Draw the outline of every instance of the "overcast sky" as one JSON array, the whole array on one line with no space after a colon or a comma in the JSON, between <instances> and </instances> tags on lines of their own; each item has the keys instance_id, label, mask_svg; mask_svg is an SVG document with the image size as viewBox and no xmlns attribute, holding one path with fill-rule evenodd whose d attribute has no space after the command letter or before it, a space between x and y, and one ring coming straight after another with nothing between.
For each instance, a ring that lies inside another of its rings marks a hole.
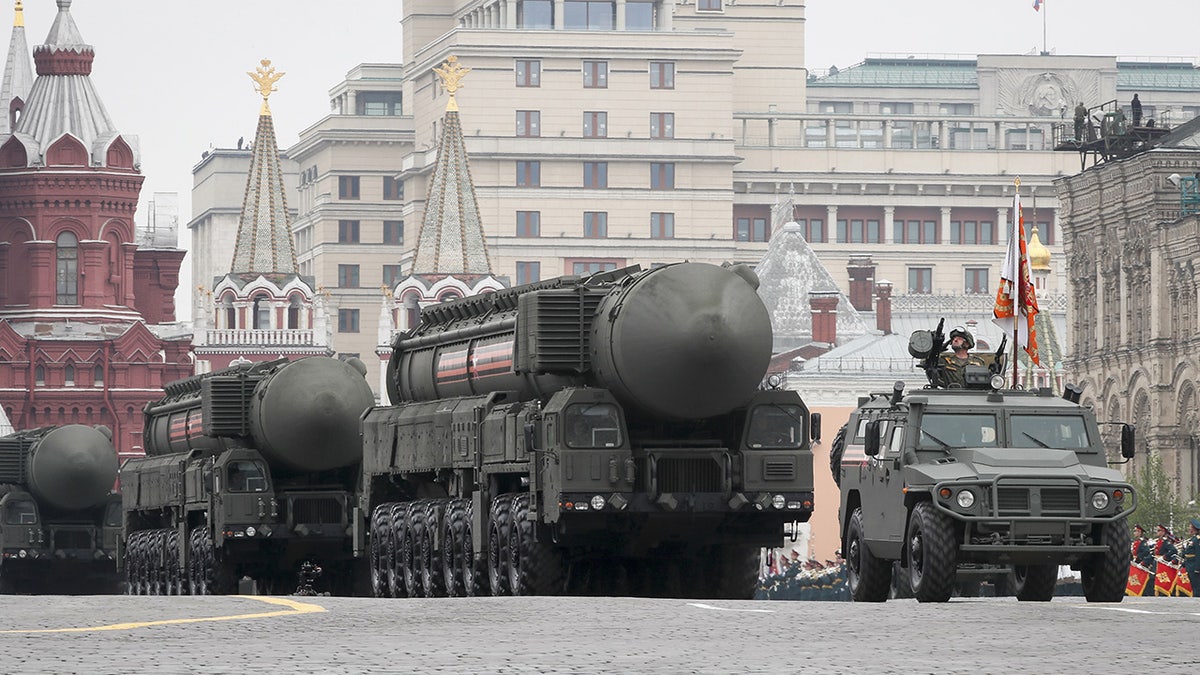
<instances>
[{"instance_id":1,"label":"overcast sky","mask_svg":"<svg viewBox=\"0 0 1200 675\"><path fill-rule=\"evenodd\" d=\"M239 137L254 138L260 99L247 75L263 57L271 59L278 70L286 72L271 100L279 146L286 149L297 141L299 132L329 113L328 93L354 65L365 62L399 61L401 0L74 0L70 10L85 40L97 51L92 77L115 125L123 133L139 136L145 182L136 223L146 223L145 203L156 191L179 192L181 227L190 219L191 169L209 146L233 147ZM1043 14L1046 20L1047 48L1059 54L1100 54L1196 58L1200 53L1200 0L1045 0L1041 13L1033 10L1031 0L809 0L806 12L806 64L815 70L854 65L870 53L942 54L1025 53L1043 48ZM26 39L31 48L43 43L58 10L55 0L25 0ZM12 14L12 0L0 0L0 24ZM189 301L180 295L180 314L187 317ZM184 263L184 274L190 276L190 260ZM191 288L186 275L181 286ZM186 231L180 245L188 246Z\"/></svg>"}]
</instances>

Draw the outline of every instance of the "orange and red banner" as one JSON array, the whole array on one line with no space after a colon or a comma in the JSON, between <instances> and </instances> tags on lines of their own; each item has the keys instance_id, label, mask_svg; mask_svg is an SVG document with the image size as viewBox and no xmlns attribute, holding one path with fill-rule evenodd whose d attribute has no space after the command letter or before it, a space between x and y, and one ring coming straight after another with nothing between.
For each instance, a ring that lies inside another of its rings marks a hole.
<instances>
[{"instance_id":1,"label":"orange and red banner","mask_svg":"<svg viewBox=\"0 0 1200 675\"><path fill-rule=\"evenodd\" d=\"M1173 595L1180 596L1185 595L1189 597L1193 597L1193 587L1189 575L1185 569L1180 569L1175 579L1175 585L1173 591Z\"/></svg>"},{"instance_id":2,"label":"orange and red banner","mask_svg":"<svg viewBox=\"0 0 1200 675\"><path fill-rule=\"evenodd\" d=\"M1162 561L1158 561L1156 570L1154 587L1156 596L1170 596L1175 587L1175 582L1179 569L1172 566Z\"/></svg>"},{"instance_id":3,"label":"orange and red banner","mask_svg":"<svg viewBox=\"0 0 1200 675\"><path fill-rule=\"evenodd\" d=\"M994 306L994 323L999 326L1008 334L1017 333L1017 344L1024 348L1034 364L1040 365L1035 325L1035 318L1039 311L1034 285L1031 280L1018 185L1018 190L1014 193L1013 226Z\"/></svg>"},{"instance_id":4,"label":"orange and red banner","mask_svg":"<svg viewBox=\"0 0 1200 675\"><path fill-rule=\"evenodd\" d=\"M1126 590L1126 596L1140 596L1144 595L1149 581L1151 577L1151 571L1135 563L1131 563L1129 573Z\"/></svg>"}]
</instances>

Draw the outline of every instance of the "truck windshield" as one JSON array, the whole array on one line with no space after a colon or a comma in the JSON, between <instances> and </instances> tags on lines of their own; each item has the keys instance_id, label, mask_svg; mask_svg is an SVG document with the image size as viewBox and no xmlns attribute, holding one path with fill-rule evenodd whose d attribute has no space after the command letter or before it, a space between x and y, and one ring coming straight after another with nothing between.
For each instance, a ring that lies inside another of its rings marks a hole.
<instances>
[{"instance_id":1,"label":"truck windshield","mask_svg":"<svg viewBox=\"0 0 1200 675\"><path fill-rule=\"evenodd\" d=\"M1027 448L1046 448L1076 450L1089 448L1091 444L1083 417L1076 415L1015 415L1010 416L1010 447Z\"/></svg>"},{"instance_id":2,"label":"truck windshield","mask_svg":"<svg viewBox=\"0 0 1200 675\"><path fill-rule=\"evenodd\" d=\"M230 462L227 470L228 488L229 492L264 492L267 488L266 474L262 465L258 461L239 460Z\"/></svg>"},{"instance_id":3,"label":"truck windshield","mask_svg":"<svg viewBox=\"0 0 1200 675\"><path fill-rule=\"evenodd\" d=\"M747 445L752 448L797 448L802 446L805 440L804 413L800 406L792 405L761 405L754 408L751 414L747 435Z\"/></svg>"},{"instance_id":4,"label":"truck windshield","mask_svg":"<svg viewBox=\"0 0 1200 675\"><path fill-rule=\"evenodd\" d=\"M600 448L619 447L622 443L620 419L616 406L608 403L591 403L589 404L575 404L568 407L565 415L566 443L569 447L586 448Z\"/></svg>"},{"instance_id":5,"label":"truck windshield","mask_svg":"<svg viewBox=\"0 0 1200 675\"><path fill-rule=\"evenodd\" d=\"M37 520L37 513L35 505L32 501L21 499L15 499L7 504L5 516L5 523L13 525L29 525L36 524Z\"/></svg>"},{"instance_id":6,"label":"truck windshield","mask_svg":"<svg viewBox=\"0 0 1200 675\"><path fill-rule=\"evenodd\" d=\"M918 448L925 449L939 449L965 447L994 447L997 443L996 420L993 414L975 414L927 413L921 418Z\"/></svg>"}]
</instances>

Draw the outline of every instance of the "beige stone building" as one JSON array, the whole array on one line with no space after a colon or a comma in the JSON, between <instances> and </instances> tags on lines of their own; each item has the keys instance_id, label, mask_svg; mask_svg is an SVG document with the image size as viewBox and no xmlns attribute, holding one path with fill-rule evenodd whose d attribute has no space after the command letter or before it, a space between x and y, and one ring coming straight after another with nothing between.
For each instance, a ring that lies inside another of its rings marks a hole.
<instances>
[{"instance_id":1,"label":"beige stone building","mask_svg":"<svg viewBox=\"0 0 1200 675\"><path fill-rule=\"evenodd\" d=\"M1139 450L1133 466L1143 467L1149 452L1159 454L1178 495L1185 500L1200 491L1200 359L1198 355L1197 270L1200 254L1200 118L1177 128L1159 147L1120 161L1108 162L1057 182L1069 244L1066 254L1072 301L1069 367L1084 387L1083 399L1108 420L1133 422L1137 426Z\"/></svg>"}]
</instances>

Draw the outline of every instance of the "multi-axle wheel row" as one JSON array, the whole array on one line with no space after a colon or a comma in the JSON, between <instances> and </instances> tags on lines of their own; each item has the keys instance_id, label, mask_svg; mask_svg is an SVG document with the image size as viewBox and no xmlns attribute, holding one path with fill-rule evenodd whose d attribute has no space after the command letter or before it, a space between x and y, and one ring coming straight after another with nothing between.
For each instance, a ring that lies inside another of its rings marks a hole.
<instances>
[{"instance_id":1,"label":"multi-axle wheel row","mask_svg":"<svg viewBox=\"0 0 1200 675\"><path fill-rule=\"evenodd\" d=\"M562 561L556 549L544 542L534 541L534 523L528 519L528 494L506 494L496 498L490 506L490 529L483 538L486 550L475 552L473 542L473 507L470 499L429 499L381 504L372 512L370 562L372 590L376 597L422 597L554 594L562 589Z\"/></svg>"},{"instance_id":2,"label":"multi-axle wheel row","mask_svg":"<svg viewBox=\"0 0 1200 675\"><path fill-rule=\"evenodd\" d=\"M194 529L185 544L189 547L188 569L183 569L181 562L184 558L182 547L184 543L175 529L155 529L134 532L127 538L125 559L127 592L132 595L201 595L230 593L233 589L233 577L217 561L211 533L206 529Z\"/></svg>"}]
</instances>

